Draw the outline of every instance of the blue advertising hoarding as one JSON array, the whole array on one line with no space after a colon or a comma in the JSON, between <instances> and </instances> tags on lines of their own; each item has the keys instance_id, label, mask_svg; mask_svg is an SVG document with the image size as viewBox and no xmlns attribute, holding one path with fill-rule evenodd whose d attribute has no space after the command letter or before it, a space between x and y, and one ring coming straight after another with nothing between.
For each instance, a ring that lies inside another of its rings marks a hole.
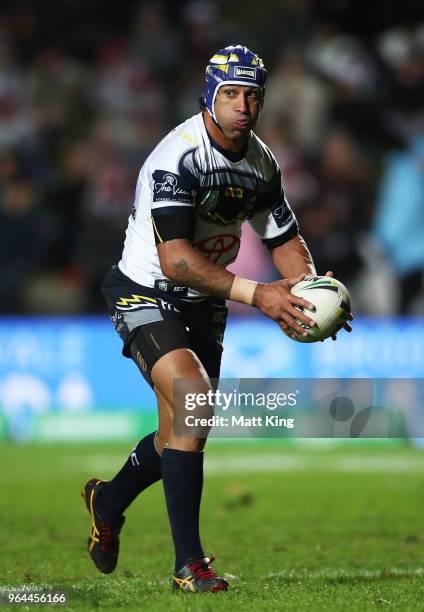
<instances>
[{"instance_id":1,"label":"blue advertising hoarding","mask_svg":"<svg viewBox=\"0 0 424 612\"><path fill-rule=\"evenodd\" d=\"M336 378L340 377L351 378L422 378L424 374L424 319L412 319L362 318L353 322L353 333L339 332L337 341L328 340L311 344L303 344L290 340L281 333L273 322L264 318L250 320L237 320L230 324L226 332L222 376L230 378L249 377Z\"/></svg>"},{"instance_id":2,"label":"blue advertising hoarding","mask_svg":"<svg viewBox=\"0 0 424 612\"><path fill-rule=\"evenodd\" d=\"M132 362L121 355L121 342L106 317L62 318L16 318L0 318L0 436L7 422L8 435L18 439L59 439L128 438L148 420L150 426L156 405L153 393ZM292 341L282 334L273 322L264 318L256 319L233 319L229 324L226 333L221 376L228 378L401 378L424 378L424 319L361 319L355 322L353 334L341 332L337 341L305 345Z\"/></svg>"}]
</instances>

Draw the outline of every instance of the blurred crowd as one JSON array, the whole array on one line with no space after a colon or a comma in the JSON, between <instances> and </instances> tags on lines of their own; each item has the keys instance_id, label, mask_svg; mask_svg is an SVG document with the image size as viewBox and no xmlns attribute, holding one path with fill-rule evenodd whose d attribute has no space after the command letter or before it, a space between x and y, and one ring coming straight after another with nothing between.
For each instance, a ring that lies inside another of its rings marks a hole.
<instances>
[{"instance_id":1,"label":"blurred crowd","mask_svg":"<svg viewBox=\"0 0 424 612\"><path fill-rule=\"evenodd\" d=\"M172 127L198 111L198 97L202 93L205 63L216 49L232 43L245 43L262 56L270 74L258 135L270 146L282 168L286 193L321 274L330 270L351 288L356 312L418 314L424 311L423 282L424 256L424 21L398 19L369 31L349 28L346 12L355 3L347 0L316 2L309 0L264 1L265 15L256 23L253 2L244 4L244 12L217 0L192 0L184 2L127 2L115 7L95 0L47 0L43 2L15 2L6 10L0 8L0 249L3 269L0 281L0 310L4 313L85 313L106 311L98 287L108 267L119 259L139 168L150 151ZM257 279L271 280L276 277L268 255L247 225L240 255L233 269Z\"/></svg>"}]
</instances>

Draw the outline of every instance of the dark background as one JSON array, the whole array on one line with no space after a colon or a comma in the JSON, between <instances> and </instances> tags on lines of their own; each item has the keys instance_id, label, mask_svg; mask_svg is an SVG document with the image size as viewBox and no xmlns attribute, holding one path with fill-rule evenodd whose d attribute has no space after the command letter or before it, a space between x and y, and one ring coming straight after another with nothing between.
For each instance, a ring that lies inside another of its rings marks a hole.
<instances>
[{"instance_id":1,"label":"dark background","mask_svg":"<svg viewBox=\"0 0 424 612\"><path fill-rule=\"evenodd\" d=\"M282 168L287 196L296 213L320 274L330 269L352 290L356 312L379 314L407 313L414 316L423 312L424 216L424 26L420 2L367 2L348 0L299 0L232 3L209 0L182 2L101 2L97 0L56 1L3 3L0 7L0 256L3 270L0 279L0 311L4 313L85 313L106 311L97 287L109 266L119 260L139 167L158 141L179 122L198 111L205 64L214 51L229 44L245 44L261 55L270 74L264 111L257 132L272 149ZM234 269L255 278L271 281L275 276L267 254L247 228L240 257Z\"/></svg>"}]
</instances>

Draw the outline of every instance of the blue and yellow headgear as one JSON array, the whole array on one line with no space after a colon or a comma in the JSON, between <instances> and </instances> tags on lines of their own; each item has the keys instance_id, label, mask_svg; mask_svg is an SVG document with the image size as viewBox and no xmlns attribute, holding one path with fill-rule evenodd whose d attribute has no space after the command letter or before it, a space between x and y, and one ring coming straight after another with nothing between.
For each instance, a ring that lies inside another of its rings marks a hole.
<instances>
[{"instance_id":1,"label":"blue and yellow headgear","mask_svg":"<svg viewBox=\"0 0 424 612\"><path fill-rule=\"evenodd\" d=\"M216 122L214 106L216 96L219 89L222 85L235 84L261 88L263 95L267 77L267 72L261 58L246 47L241 45L233 45L217 51L210 60L206 68L205 104L208 111Z\"/></svg>"}]
</instances>

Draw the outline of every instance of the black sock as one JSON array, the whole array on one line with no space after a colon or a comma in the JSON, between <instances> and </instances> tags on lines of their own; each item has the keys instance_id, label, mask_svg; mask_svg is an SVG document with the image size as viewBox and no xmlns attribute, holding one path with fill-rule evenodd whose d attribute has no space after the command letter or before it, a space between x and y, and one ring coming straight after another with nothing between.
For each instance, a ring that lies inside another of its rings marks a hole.
<instances>
[{"instance_id":1,"label":"black sock","mask_svg":"<svg viewBox=\"0 0 424 612\"><path fill-rule=\"evenodd\" d=\"M156 449L154 440L156 432L153 432L142 439L131 453L121 470L117 473L113 479L105 483L98 495L97 499L98 507L101 516L108 520L113 521L117 519L140 493L155 482L161 479L161 457Z\"/></svg>"},{"instance_id":2,"label":"black sock","mask_svg":"<svg viewBox=\"0 0 424 612\"><path fill-rule=\"evenodd\" d=\"M192 557L198 558L204 556L200 541L199 528L199 514L203 483L203 452L192 452L165 448L162 457L162 471L163 483L167 507L176 554L175 566L176 572L184 565L187 558Z\"/></svg>"}]
</instances>

